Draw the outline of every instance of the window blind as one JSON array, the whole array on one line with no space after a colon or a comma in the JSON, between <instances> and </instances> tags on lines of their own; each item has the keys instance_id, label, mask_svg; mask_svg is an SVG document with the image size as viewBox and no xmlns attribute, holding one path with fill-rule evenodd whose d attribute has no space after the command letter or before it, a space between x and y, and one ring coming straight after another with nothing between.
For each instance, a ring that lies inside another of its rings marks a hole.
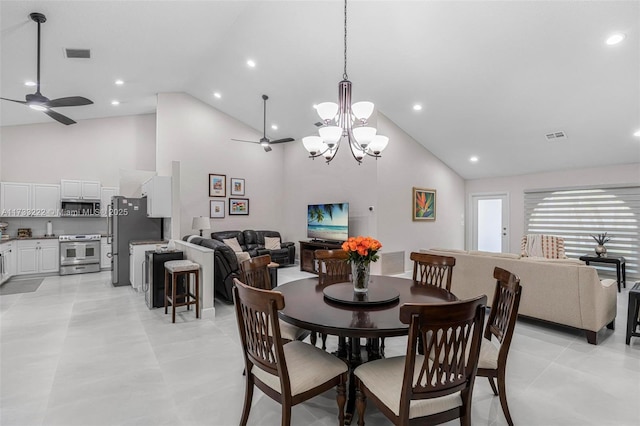
<instances>
[{"instance_id":1,"label":"window blind","mask_svg":"<svg viewBox=\"0 0 640 426\"><path fill-rule=\"evenodd\" d=\"M528 190L524 191L525 215L525 232L529 234L546 234L564 237L566 256L575 258L588 254L595 254L596 243L591 235L606 233L611 239L606 245L608 255L625 257L627 280L640 277L639 269L640 239L640 186L573 188L537 190ZM597 268L605 271L611 270L605 266Z\"/></svg>"}]
</instances>

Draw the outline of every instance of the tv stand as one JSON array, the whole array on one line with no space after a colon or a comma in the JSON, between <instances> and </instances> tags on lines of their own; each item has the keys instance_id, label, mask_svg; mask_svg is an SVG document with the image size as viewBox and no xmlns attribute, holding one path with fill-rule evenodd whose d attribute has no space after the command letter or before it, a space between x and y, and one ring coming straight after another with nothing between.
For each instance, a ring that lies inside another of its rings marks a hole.
<instances>
[{"instance_id":1,"label":"tv stand","mask_svg":"<svg viewBox=\"0 0 640 426\"><path fill-rule=\"evenodd\" d=\"M315 250L322 249L341 249L342 244L341 242L329 241L312 240L310 241L299 241L300 247L300 270L316 274L318 273L314 254Z\"/></svg>"}]
</instances>

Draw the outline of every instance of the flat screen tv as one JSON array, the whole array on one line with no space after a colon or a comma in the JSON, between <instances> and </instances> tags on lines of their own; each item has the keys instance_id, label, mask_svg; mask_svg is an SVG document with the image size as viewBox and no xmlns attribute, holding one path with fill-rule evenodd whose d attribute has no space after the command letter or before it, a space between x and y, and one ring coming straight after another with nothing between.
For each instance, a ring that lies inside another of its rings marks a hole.
<instances>
[{"instance_id":1,"label":"flat screen tv","mask_svg":"<svg viewBox=\"0 0 640 426\"><path fill-rule=\"evenodd\" d=\"M318 204L308 205L307 216L307 237L314 240L333 241L347 241L349 234L348 224L349 214L349 203L336 203L332 204Z\"/></svg>"}]
</instances>

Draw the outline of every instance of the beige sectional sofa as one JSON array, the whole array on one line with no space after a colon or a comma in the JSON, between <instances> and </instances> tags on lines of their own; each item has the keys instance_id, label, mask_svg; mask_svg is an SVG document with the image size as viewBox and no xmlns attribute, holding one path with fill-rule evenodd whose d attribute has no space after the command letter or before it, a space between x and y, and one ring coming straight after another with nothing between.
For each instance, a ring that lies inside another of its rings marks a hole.
<instances>
[{"instance_id":1,"label":"beige sectional sofa","mask_svg":"<svg viewBox=\"0 0 640 426\"><path fill-rule=\"evenodd\" d=\"M606 279L601 281L598 277L596 269L576 259L550 259L521 257L517 254L438 249L421 250L420 251L438 255L450 256L456 258L456 264L453 271L451 290L457 297L465 299L486 293L491 303L495 286L493 271L496 266L518 275L523 289L519 311L521 315L581 329L585 331L589 343L597 345L597 332L605 326L613 330L616 314L617 290L614 279Z\"/></svg>"}]
</instances>

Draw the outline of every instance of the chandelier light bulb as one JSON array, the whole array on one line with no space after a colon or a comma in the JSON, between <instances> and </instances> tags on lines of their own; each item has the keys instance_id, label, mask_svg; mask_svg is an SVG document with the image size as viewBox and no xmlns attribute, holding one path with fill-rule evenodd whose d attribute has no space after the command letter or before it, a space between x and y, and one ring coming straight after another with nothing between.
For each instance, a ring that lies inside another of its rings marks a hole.
<instances>
[{"instance_id":1,"label":"chandelier light bulb","mask_svg":"<svg viewBox=\"0 0 640 426\"><path fill-rule=\"evenodd\" d=\"M338 104L331 102L324 102L317 105L316 110L321 119L326 122L333 120L336 116L338 112Z\"/></svg>"},{"instance_id":2,"label":"chandelier light bulb","mask_svg":"<svg viewBox=\"0 0 640 426\"><path fill-rule=\"evenodd\" d=\"M364 151L376 135L377 130L372 127L357 127L353 128L352 132L355 139L358 144Z\"/></svg>"},{"instance_id":3,"label":"chandelier light bulb","mask_svg":"<svg viewBox=\"0 0 640 426\"><path fill-rule=\"evenodd\" d=\"M378 155L385 149L389 141L389 138L385 136L381 135L376 135L371 142L368 147L369 152L370 152L377 156Z\"/></svg>"},{"instance_id":4,"label":"chandelier light bulb","mask_svg":"<svg viewBox=\"0 0 640 426\"><path fill-rule=\"evenodd\" d=\"M352 110L353 114L356 118L362 122L366 122L366 120L370 117L373 112L374 108L374 104L372 102L365 101L361 102L357 102L352 105Z\"/></svg>"},{"instance_id":5,"label":"chandelier light bulb","mask_svg":"<svg viewBox=\"0 0 640 426\"><path fill-rule=\"evenodd\" d=\"M302 138L303 145L308 152L313 156L321 152L324 144L323 139L318 136L310 136Z\"/></svg>"}]
</instances>

